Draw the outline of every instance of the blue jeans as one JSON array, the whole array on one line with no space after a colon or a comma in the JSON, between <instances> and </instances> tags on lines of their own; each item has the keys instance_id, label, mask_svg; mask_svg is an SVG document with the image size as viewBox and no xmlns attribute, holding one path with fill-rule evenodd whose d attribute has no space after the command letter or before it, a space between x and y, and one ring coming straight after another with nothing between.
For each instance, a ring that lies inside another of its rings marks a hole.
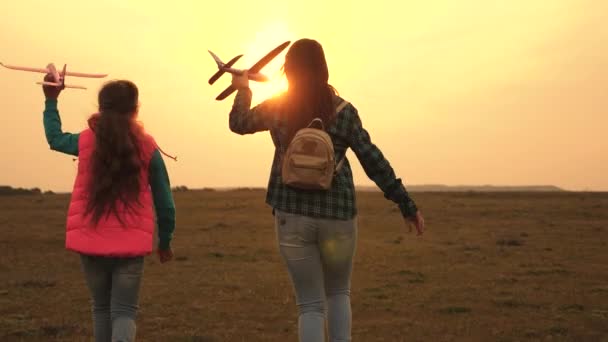
<instances>
[{"instance_id":1,"label":"blue jeans","mask_svg":"<svg viewBox=\"0 0 608 342\"><path fill-rule=\"evenodd\" d=\"M135 340L136 330L135 322L138 306L139 291L144 264L143 257L127 258L112 258L81 255L81 260L87 284L90 291L93 303L92 307L94 326L95 342L130 342Z\"/></svg>"},{"instance_id":2,"label":"blue jeans","mask_svg":"<svg viewBox=\"0 0 608 342\"><path fill-rule=\"evenodd\" d=\"M299 341L304 342L324 342L326 310L329 336L332 342L351 341L351 322L350 287L353 259L355 253L357 237L357 226L356 219L344 220L321 219L287 213L275 210L275 224L280 252L286 264L295 290L298 311Z\"/></svg>"}]
</instances>

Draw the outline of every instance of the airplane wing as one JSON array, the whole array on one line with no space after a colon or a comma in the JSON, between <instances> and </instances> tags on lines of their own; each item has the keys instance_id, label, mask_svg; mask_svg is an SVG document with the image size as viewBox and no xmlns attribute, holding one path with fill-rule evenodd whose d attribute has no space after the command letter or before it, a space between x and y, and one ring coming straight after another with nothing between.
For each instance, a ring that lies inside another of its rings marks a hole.
<instances>
[{"instance_id":1,"label":"airplane wing","mask_svg":"<svg viewBox=\"0 0 608 342\"><path fill-rule=\"evenodd\" d=\"M65 74L68 76L80 77L89 78L103 78L105 77L109 75L107 74L93 74L87 73L71 72L69 71Z\"/></svg>"},{"instance_id":2,"label":"airplane wing","mask_svg":"<svg viewBox=\"0 0 608 342\"><path fill-rule=\"evenodd\" d=\"M236 88L231 85L230 85L219 95L216 98L217 101L220 101L224 99L230 95L235 91L236 91Z\"/></svg>"},{"instance_id":3,"label":"airplane wing","mask_svg":"<svg viewBox=\"0 0 608 342\"><path fill-rule=\"evenodd\" d=\"M49 72L48 68L36 68L17 66L0 63L3 67L14 70L43 73L47 73ZM67 72L66 75L69 76L79 77L94 78L103 78L107 76L107 74L95 74L85 73L71 72Z\"/></svg>"},{"instance_id":4,"label":"airplane wing","mask_svg":"<svg viewBox=\"0 0 608 342\"><path fill-rule=\"evenodd\" d=\"M287 41L277 47L270 52L250 68L247 70L251 73L257 73L273 59L285 49L290 43L290 41Z\"/></svg>"},{"instance_id":5,"label":"airplane wing","mask_svg":"<svg viewBox=\"0 0 608 342\"><path fill-rule=\"evenodd\" d=\"M283 43L274 49L252 66L247 72L253 73L257 73L273 59L283 51L291 43L288 41ZM221 101L237 90L231 85L225 89L221 94L216 97L216 100Z\"/></svg>"},{"instance_id":6,"label":"airplane wing","mask_svg":"<svg viewBox=\"0 0 608 342\"><path fill-rule=\"evenodd\" d=\"M222 69L224 68L229 68L233 66L243 55L238 55L232 59L227 63L222 65L223 68L220 68L209 80L209 84L212 84L216 82L225 72L226 71ZM216 60L216 62L220 59L218 58L216 59L217 55L216 57L211 51L209 51ZM219 64L218 62L218 66L219 68Z\"/></svg>"},{"instance_id":7,"label":"airplane wing","mask_svg":"<svg viewBox=\"0 0 608 342\"><path fill-rule=\"evenodd\" d=\"M34 68L17 66L4 64L5 63L0 63L3 67L14 70L26 71L30 72L47 73L50 71L46 68Z\"/></svg>"}]
</instances>

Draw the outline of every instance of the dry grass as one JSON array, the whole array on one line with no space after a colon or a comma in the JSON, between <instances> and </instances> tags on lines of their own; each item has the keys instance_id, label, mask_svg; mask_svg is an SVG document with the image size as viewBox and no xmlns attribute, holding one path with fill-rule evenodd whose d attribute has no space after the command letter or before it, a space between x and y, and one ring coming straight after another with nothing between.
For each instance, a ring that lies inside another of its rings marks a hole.
<instances>
[{"instance_id":1,"label":"dry grass","mask_svg":"<svg viewBox=\"0 0 608 342\"><path fill-rule=\"evenodd\" d=\"M608 194L562 193L423 193L414 195L427 218L429 231L422 239L408 234L395 208L378 193L362 193L359 198L360 228L352 295L354 341L515 341L538 340L567 341L608 341ZM271 213L263 202L264 192L242 190L232 192L206 191L177 193L178 223L174 247L177 256L174 262L161 266L153 256L147 259L142 293L138 333L139 341L296 341L296 313L289 280L277 252ZM90 341L91 329L88 297L77 256L63 250L65 214L68 200L66 194L0 197L1 250L0 269L0 341Z\"/></svg>"}]
</instances>

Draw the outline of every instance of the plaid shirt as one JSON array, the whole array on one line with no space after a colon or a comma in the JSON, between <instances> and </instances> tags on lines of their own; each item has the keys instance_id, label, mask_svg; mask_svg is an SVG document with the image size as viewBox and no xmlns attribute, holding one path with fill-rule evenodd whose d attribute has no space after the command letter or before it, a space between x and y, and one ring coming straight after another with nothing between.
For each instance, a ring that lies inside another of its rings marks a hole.
<instances>
[{"instance_id":1,"label":"plaid shirt","mask_svg":"<svg viewBox=\"0 0 608 342\"><path fill-rule=\"evenodd\" d=\"M345 159L342 167L334 178L331 189L327 190L300 190L284 185L281 179L281 161L288 145L286 134L286 117L281 115L280 98L272 98L251 109L252 93L250 89L238 90L229 118L230 129L237 134L249 134L269 130L275 146L275 153L269 181L266 202L275 209L290 213L313 217L348 220L353 218L357 213L355 193L352 172L349 162L345 157L346 150L350 147L354 152L362 165L368 177L373 180L383 192L386 198L396 203L405 217L414 216L417 210L415 203L409 196L400 179L396 178L394 171L377 146L371 142L369 134L363 127L356 108L349 103L338 114L333 124L325 128L333 142L337 160ZM335 108L344 100L336 96L334 100Z\"/></svg>"}]
</instances>

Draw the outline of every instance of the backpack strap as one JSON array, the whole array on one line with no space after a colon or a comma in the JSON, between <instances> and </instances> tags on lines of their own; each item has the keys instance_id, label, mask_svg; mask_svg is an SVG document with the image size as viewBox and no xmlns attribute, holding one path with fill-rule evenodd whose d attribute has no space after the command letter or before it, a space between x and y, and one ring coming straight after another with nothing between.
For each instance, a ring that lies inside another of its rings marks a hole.
<instances>
[{"instance_id":1,"label":"backpack strap","mask_svg":"<svg viewBox=\"0 0 608 342\"><path fill-rule=\"evenodd\" d=\"M335 169L334 174L335 175L339 172L343 165L346 158L346 151L345 154L336 165ZM340 113L349 103L348 101L344 101L344 100L337 106L336 110L336 114Z\"/></svg>"},{"instance_id":2,"label":"backpack strap","mask_svg":"<svg viewBox=\"0 0 608 342\"><path fill-rule=\"evenodd\" d=\"M313 127L314 124L318 124L320 128L320 129L325 130L325 128L323 120L321 118L317 117L318 118L313 119L307 127L309 128ZM337 114L343 110L343 109L350 103L346 101L342 101L337 107L335 111L336 115Z\"/></svg>"},{"instance_id":3,"label":"backpack strap","mask_svg":"<svg viewBox=\"0 0 608 342\"><path fill-rule=\"evenodd\" d=\"M346 158L346 156L343 156L336 166L335 168L334 175L338 174L342 167Z\"/></svg>"},{"instance_id":4,"label":"backpack strap","mask_svg":"<svg viewBox=\"0 0 608 342\"><path fill-rule=\"evenodd\" d=\"M321 118L316 118L311 121L312 122L308 125L308 129L309 128L313 127L314 124L318 124L321 130L325 130L324 124Z\"/></svg>"},{"instance_id":5,"label":"backpack strap","mask_svg":"<svg viewBox=\"0 0 608 342\"><path fill-rule=\"evenodd\" d=\"M344 101L344 100L337 106L336 110L336 114L337 114L343 110L349 103L348 101Z\"/></svg>"}]
</instances>

